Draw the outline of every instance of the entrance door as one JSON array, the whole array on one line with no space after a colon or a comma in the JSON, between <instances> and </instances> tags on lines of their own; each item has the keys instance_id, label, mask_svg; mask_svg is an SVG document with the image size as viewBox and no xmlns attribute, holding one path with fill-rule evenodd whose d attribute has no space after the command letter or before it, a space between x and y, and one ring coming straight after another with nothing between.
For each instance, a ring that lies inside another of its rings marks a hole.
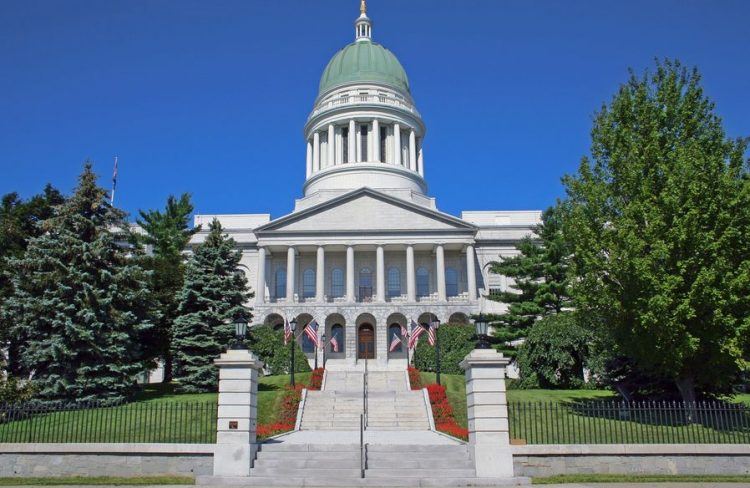
<instances>
[{"instance_id":1,"label":"entrance door","mask_svg":"<svg viewBox=\"0 0 750 488\"><path fill-rule=\"evenodd\" d=\"M374 329L372 325L368 324L364 324L359 327L358 334L358 359L375 359L375 344Z\"/></svg>"}]
</instances>

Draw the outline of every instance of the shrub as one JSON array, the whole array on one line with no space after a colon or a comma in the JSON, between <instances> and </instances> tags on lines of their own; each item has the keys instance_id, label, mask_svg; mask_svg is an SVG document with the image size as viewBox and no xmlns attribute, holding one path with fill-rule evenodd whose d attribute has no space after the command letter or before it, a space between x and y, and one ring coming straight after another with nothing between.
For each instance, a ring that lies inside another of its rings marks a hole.
<instances>
[{"instance_id":1,"label":"shrub","mask_svg":"<svg viewBox=\"0 0 750 488\"><path fill-rule=\"evenodd\" d=\"M25 402L33 398L35 391L31 382L27 381L20 381L11 376L3 377L4 373L0 370L0 404L9 403Z\"/></svg>"},{"instance_id":2,"label":"shrub","mask_svg":"<svg viewBox=\"0 0 750 488\"><path fill-rule=\"evenodd\" d=\"M522 386L529 388L537 387L548 388L580 388L584 386L583 370L589 355L589 345L592 340L591 332L579 325L573 313L561 313L546 317L536 322L531 328L525 342L519 349L518 360Z\"/></svg>"},{"instance_id":3,"label":"shrub","mask_svg":"<svg viewBox=\"0 0 750 488\"><path fill-rule=\"evenodd\" d=\"M445 324L440 326L438 330L441 352L441 372L447 374L462 374L463 372L459 365L466 355L470 353L475 344L475 332L474 327L466 325ZM429 346L426 332L420 338L415 357L415 367L423 371L435 371L436 367L435 352L435 347Z\"/></svg>"},{"instance_id":4,"label":"shrub","mask_svg":"<svg viewBox=\"0 0 750 488\"><path fill-rule=\"evenodd\" d=\"M436 429L440 431L461 439L468 440L468 430L458 425L455 419L453 409L448 400L446 390L444 386L435 384L430 384L426 386L428 393Z\"/></svg>"},{"instance_id":5,"label":"shrub","mask_svg":"<svg viewBox=\"0 0 750 488\"><path fill-rule=\"evenodd\" d=\"M288 374L291 357L290 345L283 345L283 330L274 331L272 327L265 325L256 325L251 328L250 333L249 347L265 364L270 375L283 374ZM296 349L295 354L295 372L309 372L310 368L306 358L299 344L295 344Z\"/></svg>"},{"instance_id":6,"label":"shrub","mask_svg":"<svg viewBox=\"0 0 750 488\"><path fill-rule=\"evenodd\" d=\"M285 423L278 422L270 424L258 424L256 432L258 439L262 439L270 437L286 432L293 430L295 428L295 424L291 424Z\"/></svg>"},{"instance_id":7,"label":"shrub","mask_svg":"<svg viewBox=\"0 0 750 488\"><path fill-rule=\"evenodd\" d=\"M410 386L412 390L418 390L423 388L420 372L419 370L411 366L407 368L409 378Z\"/></svg>"},{"instance_id":8,"label":"shrub","mask_svg":"<svg viewBox=\"0 0 750 488\"><path fill-rule=\"evenodd\" d=\"M277 419L278 423L295 425L300 401L301 401L301 392L304 387L303 385L296 385L295 387L287 386L283 395L278 417Z\"/></svg>"}]
</instances>

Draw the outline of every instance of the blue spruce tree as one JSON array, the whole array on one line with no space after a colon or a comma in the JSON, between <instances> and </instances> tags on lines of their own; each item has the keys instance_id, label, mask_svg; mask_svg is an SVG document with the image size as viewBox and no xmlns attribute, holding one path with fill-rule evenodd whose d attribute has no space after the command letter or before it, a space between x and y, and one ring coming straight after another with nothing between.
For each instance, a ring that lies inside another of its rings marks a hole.
<instances>
[{"instance_id":1,"label":"blue spruce tree","mask_svg":"<svg viewBox=\"0 0 750 488\"><path fill-rule=\"evenodd\" d=\"M235 241L225 235L219 222L215 219L210 225L206 240L195 249L186 266L184 284L179 296L179 303L174 324L172 345L173 367L173 378L178 384L178 391L197 392L215 391L218 385L218 371L212 361L223 351L234 337L234 319L242 313L248 320L252 317L244 303L254 295L248 291L246 275L238 268L242 253L236 247Z\"/></svg>"}]
</instances>

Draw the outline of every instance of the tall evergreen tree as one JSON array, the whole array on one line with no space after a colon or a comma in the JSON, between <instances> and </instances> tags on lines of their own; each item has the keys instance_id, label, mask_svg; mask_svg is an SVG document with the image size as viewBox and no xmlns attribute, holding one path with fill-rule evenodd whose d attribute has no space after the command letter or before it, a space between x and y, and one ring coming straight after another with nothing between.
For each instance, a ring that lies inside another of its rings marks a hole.
<instances>
[{"instance_id":1,"label":"tall evergreen tree","mask_svg":"<svg viewBox=\"0 0 750 488\"><path fill-rule=\"evenodd\" d=\"M85 401L95 399L119 400L127 396L135 385L135 377L142 369L141 335L150 327L149 314L151 309L149 276L132 257L137 250L125 245L129 237L129 229L124 213L110 206L104 189L98 187L91 165L87 161L73 196L54 210L53 216L42 223L43 234L30 240L24 256L10 259L9 266L13 291L0 312L5 320L12 321L11 335L24 338L19 347L20 365L32 375L39 397L44 400Z\"/></svg>"},{"instance_id":2,"label":"tall evergreen tree","mask_svg":"<svg viewBox=\"0 0 750 488\"><path fill-rule=\"evenodd\" d=\"M10 258L17 258L23 255L31 238L41 235L43 231L40 223L51 216L54 207L63 203L64 199L59 191L48 184L42 193L34 196L26 201L22 200L17 193L10 193L3 196L0 202L0 309L5 300L11 295L13 289L9 276L8 262ZM18 373L19 369L17 352L18 342L10 336L11 321L3 322L0 317L0 349L8 350L7 364L8 372L12 374ZM4 363L0 352L0 367Z\"/></svg>"},{"instance_id":3,"label":"tall evergreen tree","mask_svg":"<svg viewBox=\"0 0 750 488\"><path fill-rule=\"evenodd\" d=\"M171 382L172 374L171 342L174 323L177 314L178 296L184 284L185 262L184 252L192 236L200 230L200 226L190 230L189 220L194 208L189 194L185 193L178 199L170 195L167 200L164 211L158 210L140 211L140 217L137 221L145 233L141 238L142 242L151 247L152 251L144 260L145 266L152 271L152 286L160 317L151 333L151 337L145 342L150 346L149 356L161 358L164 369L164 382Z\"/></svg>"},{"instance_id":4,"label":"tall evergreen tree","mask_svg":"<svg viewBox=\"0 0 750 488\"><path fill-rule=\"evenodd\" d=\"M495 337L502 341L512 341L526 336L530 327L539 319L549 315L559 313L571 303L568 274L570 251L562 232L563 208L559 205L546 209L542 215L542 221L535 229L535 236L526 236L518 245L519 254L493 263L490 268L492 273L500 274L513 279L512 289L498 294L489 295L491 299L507 303L509 308L506 313L496 316L492 322Z\"/></svg>"},{"instance_id":5,"label":"tall evergreen tree","mask_svg":"<svg viewBox=\"0 0 750 488\"><path fill-rule=\"evenodd\" d=\"M728 140L712 102L705 97L697 70L688 71L677 62L665 61L640 77L633 74L609 103L596 115L592 132L591 159L583 158L577 174L564 178L570 211L564 231L573 248L577 308L626 354L640 370L673 380L685 401L694 401L697 393L727 393L743 367L742 344L750 334L750 197L745 156L747 140Z\"/></svg>"},{"instance_id":6,"label":"tall evergreen tree","mask_svg":"<svg viewBox=\"0 0 750 488\"><path fill-rule=\"evenodd\" d=\"M196 247L194 253L187 262L184 285L179 296L178 315L174 324L173 343L174 379L179 382L178 389L185 392L196 392L215 391L218 384L218 372L212 361L230 344L234 335L234 319L242 313L249 321L252 316L245 304L254 294L248 291L247 280L239 265L242 253L236 247L234 240L225 235L218 220L214 219L204 242Z\"/></svg>"}]
</instances>

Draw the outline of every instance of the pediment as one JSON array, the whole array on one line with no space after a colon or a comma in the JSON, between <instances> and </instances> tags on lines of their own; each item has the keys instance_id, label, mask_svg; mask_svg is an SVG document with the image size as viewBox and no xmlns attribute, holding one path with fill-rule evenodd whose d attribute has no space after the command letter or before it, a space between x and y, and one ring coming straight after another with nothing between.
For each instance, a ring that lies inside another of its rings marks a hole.
<instances>
[{"instance_id":1,"label":"pediment","mask_svg":"<svg viewBox=\"0 0 750 488\"><path fill-rule=\"evenodd\" d=\"M307 209L277 219L256 229L256 232L298 232L407 231L475 231L474 226L455 217L383 194L365 187Z\"/></svg>"}]
</instances>

